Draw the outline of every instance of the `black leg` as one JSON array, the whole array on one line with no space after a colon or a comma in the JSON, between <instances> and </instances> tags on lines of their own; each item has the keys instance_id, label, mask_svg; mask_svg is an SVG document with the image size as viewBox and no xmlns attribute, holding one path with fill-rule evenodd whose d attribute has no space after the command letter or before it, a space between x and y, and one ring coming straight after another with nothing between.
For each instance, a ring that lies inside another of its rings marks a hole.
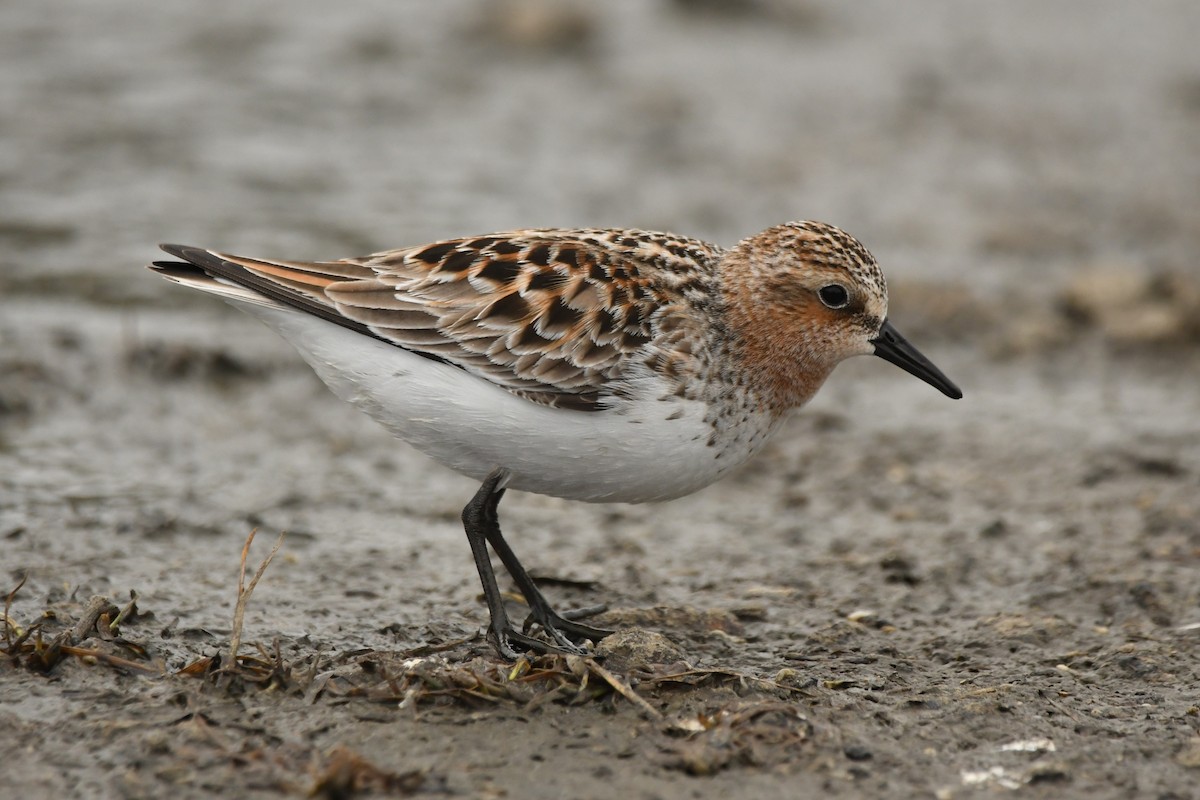
<instances>
[{"instance_id":1,"label":"black leg","mask_svg":"<svg viewBox=\"0 0 1200 800\"><path fill-rule=\"evenodd\" d=\"M504 488L497 488L506 475L504 471L497 469L487 477L472 499L463 509L462 519L481 582L490 616L488 638L503 658L515 660L520 657L512 645L516 643L524 647L542 651L547 649L545 644L516 631L509 620L490 560L487 549L488 527L498 528L497 506L504 493Z\"/></svg>"},{"instance_id":2,"label":"black leg","mask_svg":"<svg viewBox=\"0 0 1200 800\"><path fill-rule=\"evenodd\" d=\"M529 621L522 627L527 631L530 622L537 623L558 646L568 650L577 649L569 637L598 641L613 632L572 621L602 611L603 607L586 609L562 614L555 612L504 539L498 524L488 532L487 539L530 606Z\"/></svg>"},{"instance_id":3,"label":"black leg","mask_svg":"<svg viewBox=\"0 0 1200 800\"><path fill-rule=\"evenodd\" d=\"M515 659L519 656L512 647L513 643L543 652L557 650L575 653L585 652L569 636L597 641L612 632L575 622L554 611L502 536L498 520L498 504L506 490L500 485L508 475L506 470L497 467L484 481L475 495L463 510L462 519L480 577L491 618L489 638L500 653L506 658ZM506 612L487 551L489 542L530 606L530 620L539 624L554 644L553 648L513 628Z\"/></svg>"}]
</instances>

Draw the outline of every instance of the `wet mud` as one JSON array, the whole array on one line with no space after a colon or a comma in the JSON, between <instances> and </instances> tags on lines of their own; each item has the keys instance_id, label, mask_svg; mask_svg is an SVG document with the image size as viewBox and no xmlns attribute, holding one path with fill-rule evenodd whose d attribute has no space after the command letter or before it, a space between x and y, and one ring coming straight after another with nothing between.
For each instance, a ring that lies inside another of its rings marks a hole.
<instances>
[{"instance_id":1,"label":"wet mud","mask_svg":"<svg viewBox=\"0 0 1200 800\"><path fill-rule=\"evenodd\" d=\"M0 589L7 598L0 649L0 795L27 798L277 796L655 797L1195 797L1200 774L1200 68L1192 41L1200 16L1189 2L1071 8L756 2L350 4L266 3L223 10L125 0L103 4L11 4L0 11L0 90L9 113L0 146ZM280 257L325 258L510 227L584 225L664 228L725 243L794 217L828 219L863 239L890 277L892 321L965 389L956 403L876 358L846 363L754 462L692 497L654 506L588 505L513 493L500 507L508 539L561 608L609 604L599 621L622 631L593 656L498 661L480 634L486 615L458 514L477 487L419 455L331 396L282 340L222 303L169 285L143 268L164 240ZM284 542L235 616L238 598L282 531Z\"/></svg>"}]
</instances>

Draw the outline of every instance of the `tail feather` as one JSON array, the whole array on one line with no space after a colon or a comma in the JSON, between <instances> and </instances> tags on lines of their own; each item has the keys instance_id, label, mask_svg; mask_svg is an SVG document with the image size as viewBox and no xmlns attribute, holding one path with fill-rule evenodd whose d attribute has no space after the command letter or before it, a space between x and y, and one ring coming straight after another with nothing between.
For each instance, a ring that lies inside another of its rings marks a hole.
<instances>
[{"instance_id":1,"label":"tail feather","mask_svg":"<svg viewBox=\"0 0 1200 800\"><path fill-rule=\"evenodd\" d=\"M216 295L227 300L242 302L271 307L281 307L281 304L258 292L224 279L215 277L192 263L167 261L156 261L149 265L152 270L174 283Z\"/></svg>"},{"instance_id":2,"label":"tail feather","mask_svg":"<svg viewBox=\"0 0 1200 800\"><path fill-rule=\"evenodd\" d=\"M163 243L160 248L184 262L158 261L150 267L171 281L233 300L277 307L292 307L368 336L385 341L364 324L350 319L341 314L324 294L324 287L337 281L364 277L364 267L337 262L328 264L314 263L267 261L227 255L194 247Z\"/></svg>"}]
</instances>

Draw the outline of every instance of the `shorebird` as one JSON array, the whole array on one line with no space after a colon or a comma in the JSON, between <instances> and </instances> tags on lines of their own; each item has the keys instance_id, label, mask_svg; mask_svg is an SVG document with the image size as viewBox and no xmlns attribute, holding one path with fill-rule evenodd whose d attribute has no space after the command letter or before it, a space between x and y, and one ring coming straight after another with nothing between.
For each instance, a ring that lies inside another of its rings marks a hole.
<instances>
[{"instance_id":1,"label":"shorebird","mask_svg":"<svg viewBox=\"0 0 1200 800\"><path fill-rule=\"evenodd\" d=\"M695 239L634 229L530 229L453 239L334 261L310 262L242 257L193 247L161 245L179 261L156 261L151 268L177 283L217 295L262 320L292 344L336 395L358 406L396 436L452 469L482 482L461 514L490 615L488 638L502 656L515 660L519 649L577 652L610 632L581 622L581 615L555 612L500 533L497 507L507 488L590 502L648 502L685 496L721 478L758 451L791 411L807 403L841 360L873 353L957 399L962 392L889 323L886 282L874 258L854 237L828 224L803 220L771 227L727 249ZM510 621L488 554L489 543L529 605L529 618L519 631ZM536 623L546 640L528 635Z\"/></svg>"}]
</instances>

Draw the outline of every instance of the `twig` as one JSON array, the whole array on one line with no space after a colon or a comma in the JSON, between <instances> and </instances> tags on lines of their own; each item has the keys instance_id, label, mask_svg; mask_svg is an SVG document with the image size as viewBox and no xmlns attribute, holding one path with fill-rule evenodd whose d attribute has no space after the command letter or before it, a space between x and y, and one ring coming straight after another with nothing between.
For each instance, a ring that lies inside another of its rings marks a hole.
<instances>
[{"instance_id":1,"label":"twig","mask_svg":"<svg viewBox=\"0 0 1200 800\"><path fill-rule=\"evenodd\" d=\"M1080 717L1075 713L1064 705L1059 703L1052 699L1046 691L1039 689L1038 694L1050 705L1077 723L1081 722Z\"/></svg>"},{"instance_id":2,"label":"twig","mask_svg":"<svg viewBox=\"0 0 1200 800\"><path fill-rule=\"evenodd\" d=\"M477 631L468 636L436 644L422 644L398 653L397 657L404 659L416 657L421 657L454 649L462 645L478 641L481 634Z\"/></svg>"},{"instance_id":3,"label":"twig","mask_svg":"<svg viewBox=\"0 0 1200 800\"><path fill-rule=\"evenodd\" d=\"M800 719L804 719L803 715L796 706L780 701L764 701L730 713L728 725L733 726L769 713L777 712L790 716L794 716Z\"/></svg>"},{"instance_id":4,"label":"twig","mask_svg":"<svg viewBox=\"0 0 1200 800\"><path fill-rule=\"evenodd\" d=\"M257 532L257 528L251 531L244 545L241 555L237 601L236 603L230 649L230 668L236 666L238 650L240 646L243 626L245 609L250 596L271 561L283 543L285 532L282 531L272 549L263 561L246 587L245 581L246 563L251 544Z\"/></svg>"},{"instance_id":5,"label":"twig","mask_svg":"<svg viewBox=\"0 0 1200 800\"><path fill-rule=\"evenodd\" d=\"M149 665L143 664L106 653L98 650L78 647L69 645L64 645L60 648L62 653L82 658L94 658L114 666L160 676L163 675L163 670Z\"/></svg>"},{"instance_id":6,"label":"twig","mask_svg":"<svg viewBox=\"0 0 1200 800\"><path fill-rule=\"evenodd\" d=\"M307 692L312 685L317 675L321 659L324 654L324 644L318 644L316 652L302 684L303 691Z\"/></svg>"},{"instance_id":7,"label":"twig","mask_svg":"<svg viewBox=\"0 0 1200 800\"><path fill-rule=\"evenodd\" d=\"M105 613L111 608L115 608L111 602L103 596L95 595L90 598L83 615L72 630L72 642L78 642L87 638L89 633L96 625L101 615Z\"/></svg>"},{"instance_id":8,"label":"twig","mask_svg":"<svg viewBox=\"0 0 1200 800\"><path fill-rule=\"evenodd\" d=\"M4 617L5 629L6 651L11 653L13 646L11 636L14 631L20 636L20 632L11 620L10 612L13 601L16 595L24 585L28 577L28 571L22 575L19 582L8 594L5 602Z\"/></svg>"},{"instance_id":9,"label":"twig","mask_svg":"<svg viewBox=\"0 0 1200 800\"><path fill-rule=\"evenodd\" d=\"M599 664L593 658L585 658L584 662L588 670L605 681L614 689L627 699L636 705L651 718L659 721L663 720L663 715L649 704L646 700L636 693L631 686L613 673Z\"/></svg>"},{"instance_id":10,"label":"twig","mask_svg":"<svg viewBox=\"0 0 1200 800\"><path fill-rule=\"evenodd\" d=\"M137 602L138 596L136 591L130 589L130 602L123 608L119 612L109 625L110 631L115 633L128 616L137 612Z\"/></svg>"},{"instance_id":11,"label":"twig","mask_svg":"<svg viewBox=\"0 0 1200 800\"><path fill-rule=\"evenodd\" d=\"M8 645L6 650L6 654L11 655L16 655L18 649L35 633L40 634L42 627L42 622L38 621L22 631L19 631L17 638ZM6 620L7 624L16 627L10 620Z\"/></svg>"}]
</instances>

